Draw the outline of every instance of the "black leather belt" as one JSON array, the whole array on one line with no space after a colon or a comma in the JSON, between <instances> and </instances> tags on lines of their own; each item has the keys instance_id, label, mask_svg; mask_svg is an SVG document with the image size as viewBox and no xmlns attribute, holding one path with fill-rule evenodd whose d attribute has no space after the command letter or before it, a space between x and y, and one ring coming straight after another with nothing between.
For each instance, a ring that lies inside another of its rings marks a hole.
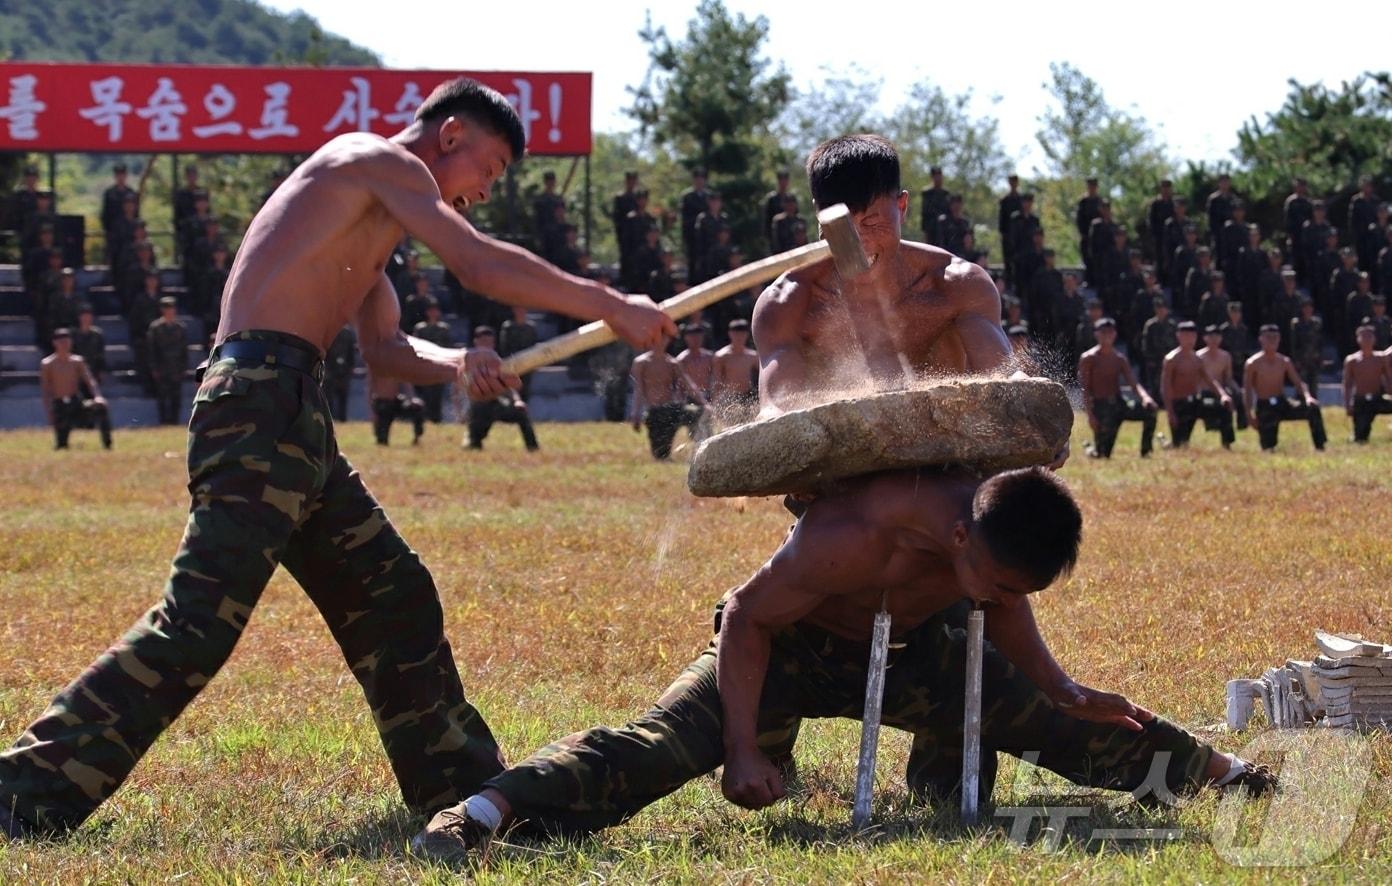
<instances>
[{"instance_id":1,"label":"black leather belt","mask_svg":"<svg viewBox=\"0 0 1392 886\"><path fill-rule=\"evenodd\" d=\"M213 349L209 357L209 363L222 359L230 359L269 366L281 366L306 373L322 384L324 376L324 362L318 355L296 347L255 340L234 340L222 343Z\"/></svg>"}]
</instances>

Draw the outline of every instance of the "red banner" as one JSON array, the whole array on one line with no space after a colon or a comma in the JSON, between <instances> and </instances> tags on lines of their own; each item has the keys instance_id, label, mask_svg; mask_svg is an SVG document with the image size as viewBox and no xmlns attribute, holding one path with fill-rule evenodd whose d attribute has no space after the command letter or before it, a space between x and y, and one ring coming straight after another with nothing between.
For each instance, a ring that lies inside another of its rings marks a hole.
<instances>
[{"instance_id":1,"label":"red banner","mask_svg":"<svg viewBox=\"0 0 1392 886\"><path fill-rule=\"evenodd\" d=\"M0 79L0 150L47 152L184 153L310 153L334 136L351 131L369 131L391 136L409 124L422 101L441 82L463 74L475 78L505 95L520 115L528 137L528 153L540 155L584 155L591 151L591 73L409 71L365 68L287 68L1 62Z\"/></svg>"}]
</instances>

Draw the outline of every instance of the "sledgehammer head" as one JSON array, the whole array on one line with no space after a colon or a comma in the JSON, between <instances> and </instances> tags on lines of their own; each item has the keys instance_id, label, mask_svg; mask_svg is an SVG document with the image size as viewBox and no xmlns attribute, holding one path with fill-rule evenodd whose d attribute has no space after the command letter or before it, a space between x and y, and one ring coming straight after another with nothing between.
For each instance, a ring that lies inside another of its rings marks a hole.
<instances>
[{"instance_id":1,"label":"sledgehammer head","mask_svg":"<svg viewBox=\"0 0 1392 886\"><path fill-rule=\"evenodd\" d=\"M838 275L844 280L849 280L868 270L870 266L855 228L849 210L845 204L835 204L818 212L817 217L823 239L828 243Z\"/></svg>"}]
</instances>

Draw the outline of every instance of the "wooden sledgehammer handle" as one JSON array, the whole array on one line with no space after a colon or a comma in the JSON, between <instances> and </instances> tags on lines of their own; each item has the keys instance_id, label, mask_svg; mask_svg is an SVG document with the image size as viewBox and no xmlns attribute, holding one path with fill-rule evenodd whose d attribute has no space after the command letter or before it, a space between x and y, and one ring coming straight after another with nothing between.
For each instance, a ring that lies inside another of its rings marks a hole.
<instances>
[{"instance_id":1,"label":"wooden sledgehammer handle","mask_svg":"<svg viewBox=\"0 0 1392 886\"><path fill-rule=\"evenodd\" d=\"M849 279L868 269L869 264L845 204L836 204L819 212L817 216L823 240L748 264L694 287L661 303L662 309L675 320L681 319L729 296L772 279L783 273L815 262L830 252L841 278ZM595 321L567 334L546 341L512 355L503 362L503 369L521 375L612 342L617 338L611 328L601 321Z\"/></svg>"}]
</instances>

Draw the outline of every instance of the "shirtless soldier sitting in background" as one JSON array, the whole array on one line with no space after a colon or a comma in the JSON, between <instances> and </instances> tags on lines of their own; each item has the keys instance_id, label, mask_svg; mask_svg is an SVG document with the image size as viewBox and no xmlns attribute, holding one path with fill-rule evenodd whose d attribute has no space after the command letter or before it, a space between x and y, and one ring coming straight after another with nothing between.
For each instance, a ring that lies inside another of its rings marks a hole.
<instances>
[{"instance_id":1,"label":"shirtless soldier sitting in background","mask_svg":"<svg viewBox=\"0 0 1392 886\"><path fill-rule=\"evenodd\" d=\"M1140 453L1142 458L1148 457L1152 450L1156 421L1157 405L1145 388L1136 380L1128 360L1117 352L1114 346L1117 336L1116 322L1110 318L1103 318L1093 325L1098 344L1083 354L1079 363L1078 371L1086 414L1095 439L1092 455L1098 458L1110 458L1119 428L1124 421L1142 421ZM1123 383L1130 385L1138 399L1125 398L1120 391Z\"/></svg>"},{"instance_id":2,"label":"shirtless soldier sitting in background","mask_svg":"<svg viewBox=\"0 0 1392 886\"><path fill-rule=\"evenodd\" d=\"M689 377L675 358L668 354L665 339L655 348L636 357L631 368L634 390L630 417L634 431L638 432L646 421L652 455L660 461L670 457L673 440L679 428L684 426L694 435L708 403L704 394Z\"/></svg>"},{"instance_id":3,"label":"shirtless soldier sitting in background","mask_svg":"<svg viewBox=\"0 0 1392 886\"><path fill-rule=\"evenodd\" d=\"M1183 321L1177 327L1178 347L1165 356L1161 376L1161 395L1167 412L1174 449L1187 447L1195 424L1203 414L1201 392L1206 389L1214 393L1229 420L1220 426L1222 443L1225 449L1231 446L1234 436L1231 418L1232 401L1228 394L1210 374L1204 362L1194 350L1197 339L1197 330L1193 321Z\"/></svg>"},{"instance_id":4,"label":"shirtless soldier sitting in background","mask_svg":"<svg viewBox=\"0 0 1392 886\"><path fill-rule=\"evenodd\" d=\"M1327 438L1318 401L1303 381L1291 359L1279 353L1281 328L1273 323L1260 327L1259 340L1261 352L1248 359L1244 372L1244 404L1249 414L1249 422L1257 428L1262 451L1273 451L1278 444L1279 428L1281 421L1303 419L1308 421L1314 449L1324 451ZM1288 383L1298 391L1299 400L1288 400L1284 389Z\"/></svg>"},{"instance_id":5,"label":"shirtless soldier sitting in background","mask_svg":"<svg viewBox=\"0 0 1392 886\"><path fill-rule=\"evenodd\" d=\"M987 801L995 784L997 751L1026 758L1077 783L1116 790L1165 789L1179 795L1213 783L1263 793L1276 783L1273 773L1221 751L1121 696L1080 685L1063 670L1043 641L1026 600L1072 569L1081 542L1082 514L1061 480L1041 467L980 478L930 470L882 473L817 499L770 559L716 608L714 640L643 715L618 729L599 727L564 738L491 780L480 793L438 814L412 842L414 852L436 858L460 858L485 847L495 832L516 820L546 833L577 834L619 824L678 788L724 764L721 791L730 802L752 810L768 806L785 796L784 776L770 755L782 749L767 737L783 734L803 717L860 719L863 711L871 625L882 603L891 614L894 633L883 703L883 724L932 736L939 747L961 749L967 640L948 615L976 605L985 609L986 637L982 675L980 800Z\"/></svg>"},{"instance_id":6,"label":"shirtless soldier sitting in background","mask_svg":"<svg viewBox=\"0 0 1392 886\"><path fill-rule=\"evenodd\" d=\"M372 372L414 384L460 383L474 399L491 398L513 384L493 351L446 349L408 337L399 329L399 304L383 267L405 233L424 242L466 288L503 302L607 323L639 350L655 346L675 326L647 297L623 295L589 280L567 275L525 251L479 234L458 210L486 199L494 182L525 150L522 124L503 96L465 77L439 85L418 109L415 121L391 139L358 132L334 138L286 178L253 219L230 272L216 340L193 401L188 456L192 508L163 598L56 698L0 760L0 836L50 833L77 827L118 788L147 749L226 662L277 565L282 563L317 605L365 694L407 807L425 815L467 796L503 766L488 725L466 698L444 630L441 603L429 571L396 531L338 447L322 388L322 355L347 321L355 325L363 359Z\"/></svg>"},{"instance_id":7,"label":"shirtless soldier sitting in background","mask_svg":"<svg viewBox=\"0 0 1392 886\"><path fill-rule=\"evenodd\" d=\"M1353 442L1364 444L1368 442L1376 415L1392 413L1392 368L1386 358L1375 352L1376 330L1372 325L1361 325L1356 332L1357 350L1345 359L1342 384L1343 400L1353 424Z\"/></svg>"},{"instance_id":8,"label":"shirtless soldier sitting in background","mask_svg":"<svg viewBox=\"0 0 1392 886\"><path fill-rule=\"evenodd\" d=\"M99 430L103 447L109 450L112 446L112 433L107 403L101 395L97 380L82 357L73 353L71 331L66 328L57 328L52 335L53 353L42 360L40 370L41 396L49 422L54 429L57 450L67 449L70 432L74 428L96 426ZM86 399L83 394L84 387L92 396Z\"/></svg>"}]
</instances>

